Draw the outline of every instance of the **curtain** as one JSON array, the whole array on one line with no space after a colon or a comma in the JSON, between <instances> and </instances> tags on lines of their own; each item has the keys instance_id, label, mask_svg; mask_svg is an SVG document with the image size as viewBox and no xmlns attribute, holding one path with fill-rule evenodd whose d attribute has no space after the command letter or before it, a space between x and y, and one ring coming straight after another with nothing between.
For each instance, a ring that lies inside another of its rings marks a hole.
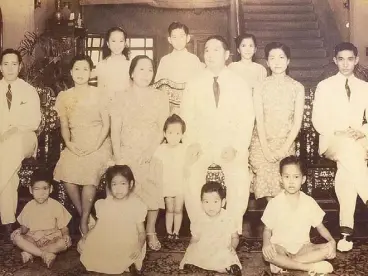
<instances>
[{"instance_id":1,"label":"curtain","mask_svg":"<svg viewBox=\"0 0 368 276\"><path fill-rule=\"evenodd\" d=\"M229 6L231 0L80 0L80 4L83 5L109 4L149 4L149 5L161 8L189 9L208 8L216 8Z\"/></svg>"}]
</instances>

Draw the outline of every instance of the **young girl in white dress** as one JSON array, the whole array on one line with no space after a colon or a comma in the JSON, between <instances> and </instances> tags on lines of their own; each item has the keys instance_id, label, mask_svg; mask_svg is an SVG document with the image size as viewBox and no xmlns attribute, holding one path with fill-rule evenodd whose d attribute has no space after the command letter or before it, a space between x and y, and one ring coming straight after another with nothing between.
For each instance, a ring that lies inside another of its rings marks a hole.
<instances>
[{"instance_id":1,"label":"young girl in white dress","mask_svg":"<svg viewBox=\"0 0 368 276\"><path fill-rule=\"evenodd\" d=\"M111 196L109 196L105 199L98 200L95 204L97 218L97 222L94 228L89 231L78 243L78 250L81 254L80 260L88 271L94 271L99 273L114 274L120 274L128 270L134 275L139 274L146 251L146 236L144 223L147 212L147 208L137 196L133 192L135 185L135 180L131 169L126 165L116 165L107 169L106 174L107 187L110 191Z\"/></svg>"},{"instance_id":2,"label":"young girl in white dress","mask_svg":"<svg viewBox=\"0 0 368 276\"><path fill-rule=\"evenodd\" d=\"M184 199L183 195L184 167L186 148L182 143L183 134L185 133L186 127L185 123L180 116L173 114L166 121L163 128L164 134L164 141L157 149L153 156L151 170L154 174L160 177L156 180L158 187L162 187L162 195L165 201L166 211L166 223L167 239L179 239L179 233L182 223Z\"/></svg>"},{"instance_id":3,"label":"young girl in white dress","mask_svg":"<svg viewBox=\"0 0 368 276\"><path fill-rule=\"evenodd\" d=\"M183 259L180 264L180 269L190 269L191 266L196 266L205 269L238 276L242 275L240 262L236 253L236 248L239 242L238 232L237 234L238 227L223 207L225 206L225 191L221 184L217 182L208 182L201 188L201 198L203 210L197 210L201 214L197 216L197 220L192 222L191 227L191 231L192 237Z\"/></svg>"},{"instance_id":4,"label":"young girl in white dress","mask_svg":"<svg viewBox=\"0 0 368 276\"><path fill-rule=\"evenodd\" d=\"M259 84L267 77L267 71L264 66L258 63L254 62L254 58L257 48L256 39L254 35L250 34L241 34L235 39L237 51L241 55L241 60L233 63L229 64L229 68L241 76L248 84L253 90Z\"/></svg>"},{"instance_id":5,"label":"young girl in white dress","mask_svg":"<svg viewBox=\"0 0 368 276\"><path fill-rule=\"evenodd\" d=\"M98 86L106 95L110 102L114 100L116 93L122 92L130 85L129 70L130 65L129 56L130 52L126 42L127 34L123 28L119 27L113 27L107 31L104 41L104 44L102 50L103 60L98 63L91 77L92 78L97 77Z\"/></svg>"}]
</instances>

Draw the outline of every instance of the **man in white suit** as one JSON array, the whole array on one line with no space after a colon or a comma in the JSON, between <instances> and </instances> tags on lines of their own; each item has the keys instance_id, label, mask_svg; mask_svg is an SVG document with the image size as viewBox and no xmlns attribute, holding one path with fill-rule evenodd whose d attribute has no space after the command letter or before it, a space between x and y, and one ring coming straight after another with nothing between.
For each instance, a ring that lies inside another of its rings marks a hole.
<instances>
[{"instance_id":1,"label":"man in white suit","mask_svg":"<svg viewBox=\"0 0 368 276\"><path fill-rule=\"evenodd\" d=\"M38 94L34 88L23 80L18 78L21 67L21 56L18 51L11 49L5 49L0 56L0 67L3 77L0 81L0 212L2 224L6 226L6 230L8 233L12 231L12 225L15 221L15 213L17 208L19 179L18 174L23 159L31 156L35 153L37 145L37 138L35 133L41 121L40 102Z\"/></svg>"},{"instance_id":2,"label":"man in white suit","mask_svg":"<svg viewBox=\"0 0 368 276\"><path fill-rule=\"evenodd\" d=\"M337 244L340 251L347 251L352 249L352 243L349 237L352 235L354 226L354 215L357 196L358 194L365 204L368 200L368 172L366 159L368 146L368 125L363 122L364 113L368 115L368 83L359 79L354 76L354 67L359 61L357 48L353 44L346 42L338 44L335 48L335 54L334 61L340 71L335 75L320 82L317 87L313 107L312 121L315 128L320 135L319 146L319 153L337 162L337 172L335 178L335 190L340 206L340 229L341 233L344 238Z\"/></svg>"},{"instance_id":3,"label":"man in white suit","mask_svg":"<svg viewBox=\"0 0 368 276\"><path fill-rule=\"evenodd\" d=\"M238 227L239 235L242 230L242 219L248 204L250 183L248 169L248 151L254 124L255 117L253 108L252 93L250 88L244 80L228 69L225 63L229 56L229 48L225 39L220 36L211 36L206 40L204 54L206 69L194 79L188 82L182 98L181 114L187 125L187 130L184 142L188 145L188 155L191 159L191 165L188 170L187 189L185 200L185 204L190 220L195 220L198 213L202 211L200 194L201 188L205 183L207 168L214 163L221 166L225 176L225 183L227 190L227 203L226 208L233 217Z\"/></svg>"}]
</instances>

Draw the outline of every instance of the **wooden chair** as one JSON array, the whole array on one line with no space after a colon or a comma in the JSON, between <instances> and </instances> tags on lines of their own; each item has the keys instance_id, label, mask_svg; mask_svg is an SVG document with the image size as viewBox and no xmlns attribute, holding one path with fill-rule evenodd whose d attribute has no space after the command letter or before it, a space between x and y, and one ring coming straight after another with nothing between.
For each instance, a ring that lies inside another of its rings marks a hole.
<instances>
[{"instance_id":1,"label":"wooden chair","mask_svg":"<svg viewBox=\"0 0 368 276\"><path fill-rule=\"evenodd\" d=\"M319 202L325 210L337 211L338 208L337 201L334 189L334 179L336 171L336 163L324 157L320 156L318 149L319 145L319 135L312 125L312 118L313 102L316 88L314 86L306 95L302 127L297 140L297 153L307 166L307 181L303 188L305 192L311 196Z\"/></svg>"},{"instance_id":2,"label":"wooden chair","mask_svg":"<svg viewBox=\"0 0 368 276\"><path fill-rule=\"evenodd\" d=\"M31 176L34 170L39 169L46 169L53 165L52 162L56 159L52 157L54 153L52 144L53 138L53 133L57 128L58 121L57 118L57 113L54 109L55 98L55 94L51 88L36 88L37 91L40 97L41 111L42 117L40 125L36 132L38 139L38 149L36 158L28 158L23 160L22 166L19 172L20 180L20 186L28 187Z\"/></svg>"},{"instance_id":3,"label":"wooden chair","mask_svg":"<svg viewBox=\"0 0 368 276\"><path fill-rule=\"evenodd\" d=\"M21 168L18 174L20 179L19 190L19 201L21 202L29 199L30 197L28 189L33 172L37 170L47 171L50 172L55 165L58 159L58 150L55 151L55 146L57 149L57 144L54 142L58 125L57 113L54 109L55 97L54 91L50 88L46 87L47 88L36 88L40 98L41 112L41 122L39 127L36 132L38 139L38 144L37 157L35 158L31 157L23 160Z\"/></svg>"}]
</instances>

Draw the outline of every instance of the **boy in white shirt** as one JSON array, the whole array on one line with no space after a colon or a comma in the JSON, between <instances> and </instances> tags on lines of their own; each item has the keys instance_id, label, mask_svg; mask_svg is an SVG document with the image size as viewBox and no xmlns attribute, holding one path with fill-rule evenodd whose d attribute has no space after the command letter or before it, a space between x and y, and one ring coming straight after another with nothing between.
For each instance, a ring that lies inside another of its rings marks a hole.
<instances>
[{"instance_id":1,"label":"boy in white shirt","mask_svg":"<svg viewBox=\"0 0 368 276\"><path fill-rule=\"evenodd\" d=\"M179 22L172 22L168 28L168 41L173 48L172 52L162 57L160 61L155 79L156 82L162 79L166 79L179 84L185 84L189 80L197 75L204 67L197 56L189 52L186 47L190 40L189 30L187 26ZM176 110L177 112L180 105L181 95L175 95L176 93L170 96L170 103L177 105Z\"/></svg>"},{"instance_id":2,"label":"boy in white shirt","mask_svg":"<svg viewBox=\"0 0 368 276\"><path fill-rule=\"evenodd\" d=\"M313 198L300 191L301 185L304 184L306 179L304 166L298 158L294 156L289 156L280 161L280 166L281 182L283 186L284 190L269 202L261 219L265 226L263 236L263 246L262 250L265 260L270 262L271 273L280 273L284 269L300 270L312 273L331 273L333 269L332 265L328 262L322 260L335 258L336 254L336 243L330 233L323 224L323 218L325 214ZM309 235L311 226L315 227L323 238L329 242L322 244L311 244Z\"/></svg>"}]
</instances>

